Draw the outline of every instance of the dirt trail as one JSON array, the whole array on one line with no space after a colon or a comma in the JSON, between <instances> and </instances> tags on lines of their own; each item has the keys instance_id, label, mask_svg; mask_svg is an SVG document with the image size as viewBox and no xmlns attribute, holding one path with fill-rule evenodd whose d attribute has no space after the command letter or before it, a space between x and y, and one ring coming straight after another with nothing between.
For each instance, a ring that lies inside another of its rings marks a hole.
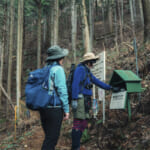
<instances>
[{"instance_id":1,"label":"dirt trail","mask_svg":"<svg viewBox=\"0 0 150 150\"><path fill-rule=\"evenodd\" d=\"M44 138L44 133L42 128L40 127L42 126L37 126L31 131L32 133L32 135L26 136L27 137L23 140L22 145L18 150L41 150L41 148ZM61 130L61 134L59 138L58 143L56 147L56 150L70 150L71 145L70 141L71 143L71 139L69 138L66 139L63 134L65 133Z\"/></svg>"},{"instance_id":2,"label":"dirt trail","mask_svg":"<svg viewBox=\"0 0 150 150\"><path fill-rule=\"evenodd\" d=\"M22 145L20 149L17 150L41 150L41 146L44 138L44 134L42 128L39 126L38 126L36 127L32 130L32 135L26 136L26 138L22 141Z\"/></svg>"}]
</instances>

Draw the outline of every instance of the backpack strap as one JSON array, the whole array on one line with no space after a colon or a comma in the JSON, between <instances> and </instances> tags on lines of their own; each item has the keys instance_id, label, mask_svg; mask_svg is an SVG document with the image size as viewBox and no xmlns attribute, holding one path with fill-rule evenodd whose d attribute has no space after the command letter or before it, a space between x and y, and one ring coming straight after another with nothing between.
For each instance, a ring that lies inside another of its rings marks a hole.
<instances>
[{"instance_id":1,"label":"backpack strap","mask_svg":"<svg viewBox=\"0 0 150 150\"><path fill-rule=\"evenodd\" d=\"M51 79L50 76L51 74L50 74L50 71L51 71L52 67L54 67L54 66L58 66L58 64L54 64L49 67L49 76L48 76L48 91L50 95L50 86L49 86L49 83L51 83ZM53 87L56 93L56 88L55 88L55 85L53 84ZM54 83L54 82L53 83Z\"/></svg>"},{"instance_id":2,"label":"backpack strap","mask_svg":"<svg viewBox=\"0 0 150 150\"><path fill-rule=\"evenodd\" d=\"M51 71L52 67L58 66L58 64L54 64L50 66L50 68L49 68L49 78L48 78L48 86L49 88L48 88L48 93L51 94L54 96L54 104L53 105L54 107L56 107L56 102L57 100L56 100L56 97L58 97L57 90L54 84L54 82L53 79L51 79L51 77L50 76L51 74L50 74L50 71ZM53 91L50 93L50 86L53 86ZM51 82L53 82L53 85L50 85ZM52 80L52 81L51 81ZM50 85L50 86L49 85Z\"/></svg>"},{"instance_id":3,"label":"backpack strap","mask_svg":"<svg viewBox=\"0 0 150 150\"><path fill-rule=\"evenodd\" d=\"M51 66L47 66L44 68L48 70L46 75L42 84L43 89L47 90L48 92L50 90L49 83L50 72L51 68L55 65L49 65Z\"/></svg>"},{"instance_id":4,"label":"backpack strap","mask_svg":"<svg viewBox=\"0 0 150 150\"><path fill-rule=\"evenodd\" d=\"M85 69L85 73L84 80L80 82L81 87L82 85L81 92L82 92L84 88L84 84L87 79L89 75L89 73L87 72L85 67L83 66L84 71Z\"/></svg>"}]
</instances>

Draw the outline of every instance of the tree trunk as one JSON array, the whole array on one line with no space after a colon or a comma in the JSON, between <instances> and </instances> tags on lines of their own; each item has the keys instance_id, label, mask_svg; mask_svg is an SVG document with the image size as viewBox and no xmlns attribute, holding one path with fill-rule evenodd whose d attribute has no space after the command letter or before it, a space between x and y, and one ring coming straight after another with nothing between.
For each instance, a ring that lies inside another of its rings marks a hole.
<instances>
[{"instance_id":1,"label":"tree trunk","mask_svg":"<svg viewBox=\"0 0 150 150\"><path fill-rule=\"evenodd\" d=\"M130 9L131 17L131 22L133 26L134 24L134 18L133 9L133 5L132 0L129 0Z\"/></svg>"},{"instance_id":2,"label":"tree trunk","mask_svg":"<svg viewBox=\"0 0 150 150\"><path fill-rule=\"evenodd\" d=\"M133 1L131 0L129 0L130 10L131 17L131 21L132 25L135 25L134 18L133 3Z\"/></svg>"},{"instance_id":3,"label":"tree trunk","mask_svg":"<svg viewBox=\"0 0 150 150\"><path fill-rule=\"evenodd\" d=\"M142 0L143 6L144 20L144 42L149 42L150 40L150 0Z\"/></svg>"},{"instance_id":4,"label":"tree trunk","mask_svg":"<svg viewBox=\"0 0 150 150\"><path fill-rule=\"evenodd\" d=\"M134 16L133 5L133 1L131 0L129 0L130 7L131 19L132 29L133 35L135 38L135 23Z\"/></svg>"},{"instance_id":5,"label":"tree trunk","mask_svg":"<svg viewBox=\"0 0 150 150\"><path fill-rule=\"evenodd\" d=\"M45 47L49 47L51 44L51 29L50 31L51 27L51 10L47 16L46 17L47 22L46 20L47 23L46 28L47 26L46 31L47 31L46 34L46 43Z\"/></svg>"},{"instance_id":6,"label":"tree trunk","mask_svg":"<svg viewBox=\"0 0 150 150\"><path fill-rule=\"evenodd\" d=\"M98 4L97 0L95 0L95 8L96 12L95 10L96 16L97 18L98 12L98 6L97 2Z\"/></svg>"},{"instance_id":7,"label":"tree trunk","mask_svg":"<svg viewBox=\"0 0 150 150\"><path fill-rule=\"evenodd\" d=\"M54 6L53 8L54 4L54 1L52 1L51 6L52 4L51 9L51 14L50 23L51 31L50 29L51 33L51 35L50 38L51 36L50 41L51 39L50 44L51 46L54 45Z\"/></svg>"},{"instance_id":8,"label":"tree trunk","mask_svg":"<svg viewBox=\"0 0 150 150\"><path fill-rule=\"evenodd\" d=\"M17 43L17 57L16 72L16 91L17 107L17 119L19 119L19 106L21 95L21 75L22 59L22 54L23 38L23 10L24 2L23 0L19 0L18 3L18 28Z\"/></svg>"},{"instance_id":9,"label":"tree trunk","mask_svg":"<svg viewBox=\"0 0 150 150\"><path fill-rule=\"evenodd\" d=\"M59 0L55 0L54 3L54 19L53 17L54 21L54 29L53 27L54 35L54 41L53 45L57 45L58 43L58 32L59 28L58 30L59 24Z\"/></svg>"},{"instance_id":10,"label":"tree trunk","mask_svg":"<svg viewBox=\"0 0 150 150\"><path fill-rule=\"evenodd\" d=\"M122 27L124 23L124 4L123 0L121 0L121 17Z\"/></svg>"},{"instance_id":11,"label":"tree trunk","mask_svg":"<svg viewBox=\"0 0 150 150\"><path fill-rule=\"evenodd\" d=\"M136 21L136 15L137 17L136 10L136 4L135 0L133 0L133 6L134 18Z\"/></svg>"},{"instance_id":12,"label":"tree trunk","mask_svg":"<svg viewBox=\"0 0 150 150\"><path fill-rule=\"evenodd\" d=\"M120 29L120 34L121 44L123 41L123 26L122 22L121 13L120 2L118 0L117 2L118 6L117 4L118 8L117 6L118 10L119 21Z\"/></svg>"},{"instance_id":13,"label":"tree trunk","mask_svg":"<svg viewBox=\"0 0 150 150\"><path fill-rule=\"evenodd\" d=\"M4 37L1 43L0 41L1 56L1 60L0 69L0 85L3 85L3 73L4 59ZM0 87L0 108L2 108L2 91Z\"/></svg>"},{"instance_id":14,"label":"tree trunk","mask_svg":"<svg viewBox=\"0 0 150 150\"><path fill-rule=\"evenodd\" d=\"M144 27L144 18L143 11L142 0L138 0L139 4L140 13L141 23L142 27Z\"/></svg>"},{"instance_id":15,"label":"tree trunk","mask_svg":"<svg viewBox=\"0 0 150 150\"><path fill-rule=\"evenodd\" d=\"M82 17L83 23L82 28L84 39L84 47L85 51L84 49L85 53L87 52L90 52L91 51L90 48L90 44L89 33L89 29L88 25L87 16L86 9L85 0L82 0L82 11L81 9L82 13Z\"/></svg>"},{"instance_id":16,"label":"tree trunk","mask_svg":"<svg viewBox=\"0 0 150 150\"><path fill-rule=\"evenodd\" d=\"M6 16L7 12L7 5L5 2L4 7L4 11L3 9L4 12L3 21L2 36L2 41L0 42L1 56L0 72L0 85L4 86L3 85L3 79L4 75L3 77L4 67L4 55L5 53L3 52L6 52L6 32L7 18L7 14ZM0 87L0 108L2 108L2 90Z\"/></svg>"},{"instance_id":17,"label":"tree trunk","mask_svg":"<svg viewBox=\"0 0 150 150\"><path fill-rule=\"evenodd\" d=\"M94 26L94 14L93 16L94 12L94 0L90 0L89 3L89 20L90 34L90 49L92 52L93 48L93 40Z\"/></svg>"},{"instance_id":18,"label":"tree trunk","mask_svg":"<svg viewBox=\"0 0 150 150\"><path fill-rule=\"evenodd\" d=\"M107 40L105 35L106 33L106 26L105 15L105 11L104 0L102 0L102 8L101 6L102 10L102 16L103 24L104 32L103 30L104 36L104 40L106 44L107 42Z\"/></svg>"},{"instance_id":19,"label":"tree trunk","mask_svg":"<svg viewBox=\"0 0 150 150\"><path fill-rule=\"evenodd\" d=\"M45 15L44 19L43 28L43 43L42 41L43 45L42 48L44 49L46 44L47 30L47 17Z\"/></svg>"},{"instance_id":20,"label":"tree trunk","mask_svg":"<svg viewBox=\"0 0 150 150\"><path fill-rule=\"evenodd\" d=\"M108 20L109 32L113 32L113 25L112 16L113 12L112 14L112 9L111 4L112 6L112 1L110 0L108 2Z\"/></svg>"},{"instance_id":21,"label":"tree trunk","mask_svg":"<svg viewBox=\"0 0 150 150\"><path fill-rule=\"evenodd\" d=\"M11 0L10 5L10 21L8 23L8 27L10 28L9 33L10 33L9 36L9 42L8 46L9 48L8 52L9 50L8 54L9 53L8 59L8 63L7 67L8 65L8 69L7 84L7 91L10 98L11 98L11 89L12 77L11 79L12 75L12 58L13 48L14 44L13 46L13 41L14 35L13 37L14 31L14 0ZM6 102L6 115L7 119L9 115L9 105L7 100Z\"/></svg>"},{"instance_id":22,"label":"tree trunk","mask_svg":"<svg viewBox=\"0 0 150 150\"><path fill-rule=\"evenodd\" d=\"M116 47L117 55L119 55L118 40L118 24L117 19L118 21L117 16L117 4L116 0L114 0L114 6L115 4L114 13L115 29L115 43Z\"/></svg>"},{"instance_id":23,"label":"tree trunk","mask_svg":"<svg viewBox=\"0 0 150 150\"><path fill-rule=\"evenodd\" d=\"M14 46L13 41L14 35L13 37L14 31L14 0L11 0L10 9L10 20L11 18L10 25L10 34L9 49L9 58L8 62L9 60L8 67L8 77L7 81L8 79L7 83L8 81L7 86L7 91L9 96L11 97L11 85L12 81L11 83L12 78L11 80L12 74L12 60L13 46Z\"/></svg>"},{"instance_id":24,"label":"tree trunk","mask_svg":"<svg viewBox=\"0 0 150 150\"><path fill-rule=\"evenodd\" d=\"M41 12L42 14L41 2L39 2L38 9L38 34L37 47L38 51L37 52L37 68L40 68L41 66Z\"/></svg>"},{"instance_id":25,"label":"tree trunk","mask_svg":"<svg viewBox=\"0 0 150 150\"><path fill-rule=\"evenodd\" d=\"M76 42L77 28L77 6L75 2L75 0L72 0L72 18L71 16L72 22L72 44L73 58L73 62L76 63Z\"/></svg>"}]
</instances>

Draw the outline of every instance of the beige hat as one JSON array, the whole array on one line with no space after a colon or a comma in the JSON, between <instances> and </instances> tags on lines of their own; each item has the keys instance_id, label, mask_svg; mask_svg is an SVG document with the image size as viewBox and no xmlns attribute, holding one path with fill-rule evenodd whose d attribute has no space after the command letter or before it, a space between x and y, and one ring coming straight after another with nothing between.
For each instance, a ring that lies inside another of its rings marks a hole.
<instances>
[{"instance_id":1,"label":"beige hat","mask_svg":"<svg viewBox=\"0 0 150 150\"><path fill-rule=\"evenodd\" d=\"M83 60L80 62L84 62L90 60L95 60L99 59L99 56L95 56L95 54L91 52L87 52L89 53L85 53L83 57Z\"/></svg>"}]
</instances>

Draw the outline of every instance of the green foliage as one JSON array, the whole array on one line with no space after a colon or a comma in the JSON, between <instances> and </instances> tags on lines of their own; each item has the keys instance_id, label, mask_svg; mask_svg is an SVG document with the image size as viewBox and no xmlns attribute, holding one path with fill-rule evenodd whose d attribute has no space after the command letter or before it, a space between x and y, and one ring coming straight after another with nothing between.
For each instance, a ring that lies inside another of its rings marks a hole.
<instances>
[{"instance_id":1,"label":"green foliage","mask_svg":"<svg viewBox=\"0 0 150 150\"><path fill-rule=\"evenodd\" d=\"M65 5L67 3L71 1L69 0L59 0L59 4L61 5Z\"/></svg>"},{"instance_id":2,"label":"green foliage","mask_svg":"<svg viewBox=\"0 0 150 150\"><path fill-rule=\"evenodd\" d=\"M6 144L8 145L4 148L4 150L8 150L12 149L13 150L15 146L16 147L20 147L19 146L18 144L12 144L14 143L10 144Z\"/></svg>"},{"instance_id":3,"label":"green foliage","mask_svg":"<svg viewBox=\"0 0 150 150\"><path fill-rule=\"evenodd\" d=\"M9 3L11 1L1 0L0 1L0 5L4 5Z\"/></svg>"},{"instance_id":4,"label":"green foliage","mask_svg":"<svg viewBox=\"0 0 150 150\"><path fill-rule=\"evenodd\" d=\"M104 121L100 120L99 120L96 122L96 124L100 124Z\"/></svg>"},{"instance_id":5,"label":"green foliage","mask_svg":"<svg viewBox=\"0 0 150 150\"><path fill-rule=\"evenodd\" d=\"M49 0L50 1L45 0L41 0L42 10L43 12L43 16L45 16L49 14L51 6L51 1Z\"/></svg>"},{"instance_id":6,"label":"green foliage","mask_svg":"<svg viewBox=\"0 0 150 150\"><path fill-rule=\"evenodd\" d=\"M25 135L26 136L31 136L32 134L32 132L28 131L30 132L26 132Z\"/></svg>"},{"instance_id":7,"label":"green foliage","mask_svg":"<svg viewBox=\"0 0 150 150\"><path fill-rule=\"evenodd\" d=\"M78 4L81 4L82 0L76 0L77 5Z\"/></svg>"},{"instance_id":8,"label":"green foliage","mask_svg":"<svg viewBox=\"0 0 150 150\"><path fill-rule=\"evenodd\" d=\"M50 9L50 3L51 5L50 1L44 0L37 1L39 2L38 4L36 0L25 0L24 8L25 24L25 25L30 32L31 28L31 24L38 19L38 6L41 5L42 11L42 18L43 18L48 15L49 15Z\"/></svg>"},{"instance_id":9,"label":"green foliage","mask_svg":"<svg viewBox=\"0 0 150 150\"><path fill-rule=\"evenodd\" d=\"M14 148L14 144L12 144L14 139L13 140L13 136L10 136L6 139L8 140L1 141L1 144L0 147L1 145L0 149L3 148L3 150L6 150Z\"/></svg>"},{"instance_id":10,"label":"green foliage","mask_svg":"<svg viewBox=\"0 0 150 150\"><path fill-rule=\"evenodd\" d=\"M90 140L90 135L88 134L88 130L86 128L83 132L81 140L82 143L84 143Z\"/></svg>"},{"instance_id":11,"label":"green foliage","mask_svg":"<svg viewBox=\"0 0 150 150\"><path fill-rule=\"evenodd\" d=\"M27 17L37 17L36 10L37 7L34 6L36 6L34 1L30 0L25 0L24 9L24 16Z\"/></svg>"},{"instance_id":12,"label":"green foliage","mask_svg":"<svg viewBox=\"0 0 150 150\"><path fill-rule=\"evenodd\" d=\"M1 148L4 150L15 150L19 147L20 143L23 143L21 142L25 139L26 135L28 137L32 136L32 132L30 131L28 132L27 132L23 135L25 136L18 136L15 141L14 138L12 135L8 135L8 138L2 141L1 140L0 150L1 150Z\"/></svg>"},{"instance_id":13,"label":"green foliage","mask_svg":"<svg viewBox=\"0 0 150 150\"><path fill-rule=\"evenodd\" d=\"M67 6L69 5L67 4L71 4L71 0L59 0L59 5L60 9L62 9Z\"/></svg>"},{"instance_id":14,"label":"green foliage","mask_svg":"<svg viewBox=\"0 0 150 150\"><path fill-rule=\"evenodd\" d=\"M89 6L89 0L85 0L86 8L90 7Z\"/></svg>"},{"instance_id":15,"label":"green foliage","mask_svg":"<svg viewBox=\"0 0 150 150\"><path fill-rule=\"evenodd\" d=\"M124 52L128 51L128 49L122 48L121 47L120 52Z\"/></svg>"},{"instance_id":16,"label":"green foliage","mask_svg":"<svg viewBox=\"0 0 150 150\"><path fill-rule=\"evenodd\" d=\"M41 0L41 2L43 6L47 6L50 5L50 1L45 0Z\"/></svg>"},{"instance_id":17,"label":"green foliage","mask_svg":"<svg viewBox=\"0 0 150 150\"><path fill-rule=\"evenodd\" d=\"M9 3L5 0L0 0L0 30L2 34L3 33L4 17L6 15L8 14L5 14L5 10L7 6L8 8ZM0 35L0 41L2 39L2 35L1 33Z\"/></svg>"},{"instance_id":18,"label":"green foliage","mask_svg":"<svg viewBox=\"0 0 150 150\"><path fill-rule=\"evenodd\" d=\"M0 119L0 124L2 124L6 122L6 119Z\"/></svg>"}]
</instances>

